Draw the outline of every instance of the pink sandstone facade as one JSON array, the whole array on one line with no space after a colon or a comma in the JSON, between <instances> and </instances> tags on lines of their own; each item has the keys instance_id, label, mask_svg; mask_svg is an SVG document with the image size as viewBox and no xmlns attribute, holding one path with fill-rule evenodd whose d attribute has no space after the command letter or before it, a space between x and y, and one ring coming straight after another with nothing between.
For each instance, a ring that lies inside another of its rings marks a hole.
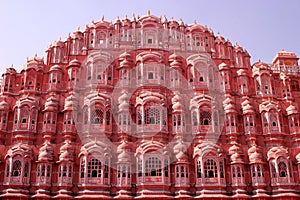
<instances>
[{"instance_id":1,"label":"pink sandstone facade","mask_svg":"<svg viewBox=\"0 0 300 200\"><path fill-rule=\"evenodd\" d=\"M79 30L68 36L65 41L56 41L46 50L47 56L44 60L35 56L27 60L22 71L18 72L13 68L8 68L2 76L0 95L0 199L46 199L50 198L65 199L77 198L120 199L172 198L185 199L199 198L206 199L300 199L300 125L299 116L300 96L300 70L296 54L282 50L275 57L271 65L260 61L250 65L250 56L245 49L226 40L219 34L215 36L212 30L195 22L190 25L164 17L160 18L149 14L139 17L117 19L114 23L101 20L88 24L83 32Z\"/></svg>"}]
</instances>

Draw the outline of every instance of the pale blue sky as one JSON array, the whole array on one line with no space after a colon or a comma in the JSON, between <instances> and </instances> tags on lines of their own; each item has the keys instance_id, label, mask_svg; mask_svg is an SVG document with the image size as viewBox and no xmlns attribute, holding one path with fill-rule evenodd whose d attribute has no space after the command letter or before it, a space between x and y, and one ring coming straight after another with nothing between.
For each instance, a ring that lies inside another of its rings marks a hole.
<instances>
[{"instance_id":1,"label":"pale blue sky","mask_svg":"<svg viewBox=\"0 0 300 200\"><path fill-rule=\"evenodd\" d=\"M8 67L12 64L19 70L25 62L27 56L32 57L36 53L40 56L44 56L49 44L61 37L65 39L69 33L76 30L79 25L82 31L86 25L93 20L98 21L104 15L106 20L110 21L114 21L118 15L121 19L128 15L131 19L132 13L143 15L147 14L147 10L151 10L151 14L158 16L162 15L166 15L169 20L172 17L177 20L181 17L186 24L192 24L195 18L199 24L206 25L214 30L215 34L219 31L225 38L229 38L232 43L238 42L242 46L246 48L252 57L251 59L252 63L260 59L268 63L270 63L277 52L283 48L287 51L293 51L300 57L300 9L300 0L229 0L224 1L218 0L211 1L191 0L180 1L170 0L118 0L120 1L112 0L103 1L93 0L82 1L76 0L53 0L49 1L31 0L0 0L0 74Z\"/></svg>"}]
</instances>

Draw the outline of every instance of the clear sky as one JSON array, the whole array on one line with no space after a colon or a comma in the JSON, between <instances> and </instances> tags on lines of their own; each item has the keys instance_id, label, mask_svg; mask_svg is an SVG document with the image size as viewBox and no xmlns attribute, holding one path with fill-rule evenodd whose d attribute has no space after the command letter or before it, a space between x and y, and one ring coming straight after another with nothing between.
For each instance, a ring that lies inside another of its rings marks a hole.
<instances>
[{"instance_id":1,"label":"clear sky","mask_svg":"<svg viewBox=\"0 0 300 200\"><path fill-rule=\"evenodd\" d=\"M19 71L25 62L27 57L33 57L36 52L40 57L45 56L45 51L51 43L60 38L65 39L69 33L77 30L79 25L82 31L85 26L93 20L98 21L104 14L106 21L114 21L118 15L121 19L128 15L131 19L132 13L143 15L147 14L147 10L151 10L151 14L158 16L166 15L169 20L172 16L177 21L181 16L185 24L191 24L196 20L199 24L206 25L214 30L215 35L219 31L221 35L229 39L233 44L237 43L246 48L252 57L251 62L255 62L260 59L265 62L270 63L277 52L283 48L287 51L293 51L300 57L300 8L300 0L216 0L212 1L206 0L130 0L108 0L104 1L96 0L50 0L46 1L36 0L0 0L0 73L2 74L5 68L10 67L12 63Z\"/></svg>"}]
</instances>

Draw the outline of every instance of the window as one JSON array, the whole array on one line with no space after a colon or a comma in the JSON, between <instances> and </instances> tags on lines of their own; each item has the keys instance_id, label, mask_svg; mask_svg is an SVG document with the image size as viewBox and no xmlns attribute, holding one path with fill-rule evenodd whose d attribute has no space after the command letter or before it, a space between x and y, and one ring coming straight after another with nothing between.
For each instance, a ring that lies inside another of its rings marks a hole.
<instances>
[{"instance_id":1,"label":"window","mask_svg":"<svg viewBox=\"0 0 300 200\"><path fill-rule=\"evenodd\" d=\"M202 125L210 125L211 123L211 116L210 112L206 111L202 111L200 117L201 126Z\"/></svg>"},{"instance_id":2,"label":"window","mask_svg":"<svg viewBox=\"0 0 300 200\"><path fill-rule=\"evenodd\" d=\"M197 178L202 178L202 174L201 171L202 170L201 167L201 162L199 159L197 162Z\"/></svg>"},{"instance_id":3,"label":"window","mask_svg":"<svg viewBox=\"0 0 300 200\"><path fill-rule=\"evenodd\" d=\"M81 160L80 169L80 178L84 178L85 174L85 160L83 159Z\"/></svg>"},{"instance_id":4,"label":"window","mask_svg":"<svg viewBox=\"0 0 300 200\"><path fill-rule=\"evenodd\" d=\"M103 122L103 111L100 109L96 109L92 112L91 116L91 120L93 124L102 124Z\"/></svg>"},{"instance_id":5,"label":"window","mask_svg":"<svg viewBox=\"0 0 300 200\"><path fill-rule=\"evenodd\" d=\"M16 160L13 162L12 171L12 176L20 176L21 174L21 167L22 165L20 160Z\"/></svg>"},{"instance_id":6,"label":"window","mask_svg":"<svg viewBox=\"0 0 300 200\"><path fill-rule=\"evenodd\" d=\"M162 175L162 171L161 169L162 167L161 160L155 157L151 157L147 159L145 163L145 175L148 176L160 176Z\"/></svg>"},{"instance_id":7,"label":"window","mask_svg":"<svg viewBox=\"0 0 300 200\"><path fill-rule=\"evenodd\" d=\"M153 107L149 107L151 108L147 108L145 112L145 116L146 116L145 120L145 124L160 124L160 113L158 109Z\"/></svg>"},{"instance_id":8,"label":"window","mask_svg":"<svg viewBox=\"0 0 300 200\"><path fill-rule=\"evenodd\" d=\"M281 163L280 161L278 165L279 175L281 177L287 177L287 167L285 163L281 161Z\"/></svg>"},{"instance_id":9,"label":"window","mask_svg":"<svg viewBox=\"0 0 300 200\"><path fill-rule=\"evenodd\" d=\"M92 177L93 178L97 177L101 177L101 162L99 160L92 158L94 159L91 159L88 163L88 177Z\"/></svg>"},{"instance_id":10,"label":"window","mask_svg":"<svg viewBox=\"0 0 300 200\"><path fill-rule=\"evenodd\" d=\"M204 163L204 170L205 178L215 178L219 175L217 175L218 173L217 166L216 162L212 159L207 159Z\"/></svg>"},{"instance_id":11,"label":"window","mask_svg":"<svg viewBox=\"0 0 300 200\"><path fill-rule=\"evenodd\" d=\"M152 44L153 42L152 38L149 38L148 40L148 44Z\"/></svg>"},{"instance_id":12,"label":"window","mask_svg":"<svg viewBox=\"0 0 300 200\"><path fill-rule=\"evenodd\" d=\"M148 75L148 79L154 79L154 75L153 72L149 72Z\"/></svg>"}]
</instances>

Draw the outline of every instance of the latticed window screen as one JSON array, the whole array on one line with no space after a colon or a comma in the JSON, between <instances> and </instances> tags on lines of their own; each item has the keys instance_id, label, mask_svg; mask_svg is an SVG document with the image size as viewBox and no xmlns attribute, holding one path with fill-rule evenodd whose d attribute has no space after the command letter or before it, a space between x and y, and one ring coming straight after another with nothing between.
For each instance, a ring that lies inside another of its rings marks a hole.
<instances>
[{"instance_id":1,"label":"latticed window screen","mask_svg":"<svg viewBox=\"0 0 300 200\"><path fill-rule=\"evenodd\" d=\"M92 111L91 116L91 120L93 124L102 124L103 122L103 111L100 109L96 109Z\"/></svg>"},{"instance_id":2,"label":"latticed window screen","mask_svg":"<svg viewBox=\"0 0 300 200\"><path fill-rule=\"evenodd\" d=\"M138 159L138 177L141 177L142 175L142 160L140 159Z\"/></svg>"},{"instance_id":3,"label":"latticed window screen","mask_svg":"<svg viewBox=\"0 0 300 200\"><path fill-rule=\"evenodd\" d=\"M142 114L140 110L137 112L137 124L140 125L142 124Z\"/></svg>"},{"instance_id":4,"label":"latticed window screen","mask_svg":"<svg viewBox=\"0 0 300 200\"><path fill-rule=\"evenodd\" d=\"M88 177L101 177L101 162L99 160L92 158L94 159L91 159L88 163Z\"/></svg>"},{"instance_id":5,"label":"latticed window screen","mask_svg":"<svg viewBox=\"0 0 300 200\"><path fill-rule=\"evenodd\" d=\"M280 177L287 177L287 166L284 162L280 161L282 162L279 162L278 166L279 174Z\"/></svg>"},{"instance_id":6,"label":"latticed window screen","mask_svg":"<svg viewBox=\"0 0 300 200\"><path fill-rule=\"evenodd\" d=\"M210 125L211 123L211 113L207 111L202 111L200 115L200 119L201 125Z\"/></svg>"},{"instance_id":7,"label":"latticed window screen","mask_svg":"<svg viewBox=\"0 0 300 200\"><path fill-rule=\"evenodd\" d=\"M161 160L155 157L151 157L147 159L145 163L145 175L148 176L161 176L162 174L162 165Z\"/></svg>"},{"instance_id":8,"label":"latticed window screen","mask_svg":"<svg viewBox=\"0 0 300 200\"><path fill-rule=\"evenodd\" d=\"M81 160L80 169L80 178L84 178L85 174L85 160L83 159Z\"/></svg>"},{"instance_id":9,"label":"latticed window screen","mask_svg":"<svg viewBox=\"0 0 300 200\"><path fill-rule=\"evenodd\" d=\"M145 112L145 124L160 124L160 112L157 108L151 107L149 108L147 108Z\"/></svg>"},{"instance_id":10,"label":"latticed window screen","mask_svg":"<svg viewBox=\"0 0 300 200\"><path fill-rule=\"evenodd\" d=\"M219 162L220 172L220 178L224 178L224 169L223 162L221 161Z\"/></svg>"},{"instance_id":11,"label":"latticed window screen","mask_svg":"<svg viewBox=\"0 0 300 200\"><path fill-rule=\"evenodd\" d=\"M12 176L20 176L21 174L21 169L22 165L20 160L16 160L13 162L12 171Z\"/></svg>"},{"instance_id":12,"label":"latticed window screen","mask_svg":"<svg viewBox=\"0 0 300 200\"><path fill-rule=\"evenodd\" d=\"M197 162L197 178L202 178L202 174L201 171L202 170L201 167L201 162L199 159Z\"/></svg>"},{"instance_id":13,"label":"latticed window screen","mask_svg":"<svg viewBox=\"0 0 300 200\"><path fill-rule=\"evenodd\" d=\"M215 161L212 159L207 159L204 163L204 170L205 178L216 178L218 173L217 165Z\"/></svg>"}]
</instances>

